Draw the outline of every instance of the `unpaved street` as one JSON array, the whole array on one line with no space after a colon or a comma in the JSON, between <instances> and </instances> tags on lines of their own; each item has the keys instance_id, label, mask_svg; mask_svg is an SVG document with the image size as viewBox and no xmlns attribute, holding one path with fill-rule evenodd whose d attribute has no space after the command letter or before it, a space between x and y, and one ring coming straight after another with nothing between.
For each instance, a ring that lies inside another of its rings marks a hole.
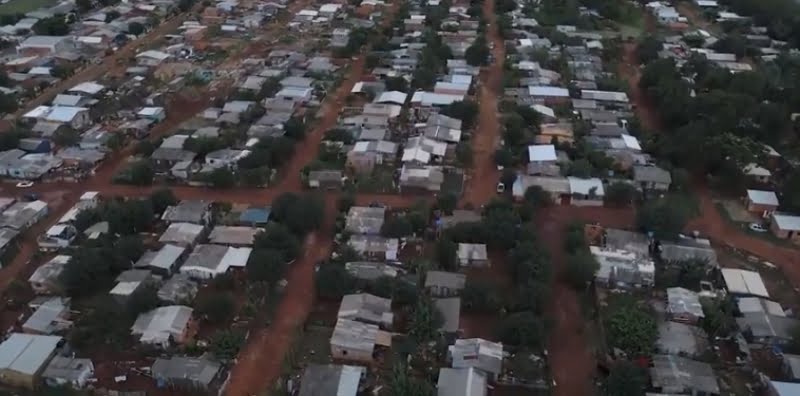
<instances>
[{"instance_id":1,"label":"unpaved street","mask_svg":"<svg viewBox=\"0 0 800 396\"><path fill-rule=\"evenodd\" d=\"M479 108L478 122L472 139L473 157L473 165L462 201L463 205L470 204L475 208L487 202L496 195L496 188L499 177L499 172L495 166L493 156L500 138L500 127L498 117L498 101L502 93L503 64L505 59L505 50L504 43L498 32L494 7L494 1L487 1L483 3L484 14L490 26L487 30L487 41L493 44L492 55L494 60L480 75Z\"/></svg>"}]
</instances>

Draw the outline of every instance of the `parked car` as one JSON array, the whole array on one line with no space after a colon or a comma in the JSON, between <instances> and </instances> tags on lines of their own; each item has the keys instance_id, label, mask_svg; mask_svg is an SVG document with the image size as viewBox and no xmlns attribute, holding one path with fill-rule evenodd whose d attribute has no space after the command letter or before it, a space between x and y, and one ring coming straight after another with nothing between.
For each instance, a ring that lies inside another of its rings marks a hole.
<instances>
[{"instance_id":1,"label":"parked car","mask_svg":"<svg viewBox=\"0 0 800 396\"><path fill-rule=\"evenodd\" d=\"M748 228L753 231L755 232L764 233L762 232L767 232L768 230L764 225L757 223L751 223Z\"/></svg>"}]
</instances>

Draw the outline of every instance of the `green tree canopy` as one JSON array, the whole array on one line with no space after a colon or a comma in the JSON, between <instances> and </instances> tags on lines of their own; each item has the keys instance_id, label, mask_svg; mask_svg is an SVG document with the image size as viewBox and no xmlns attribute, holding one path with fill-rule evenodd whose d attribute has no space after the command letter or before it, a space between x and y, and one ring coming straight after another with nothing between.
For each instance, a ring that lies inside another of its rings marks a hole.
<instances>
[{"instance_id":1,"label":"green tree canopy","mask_svg":"<svg viewBox=\"0 0 800 396\"><path fill-rule=\"evenodd\" d=\"M194 313L198 316L204 319L210 323L219 324L224 323L233 317L235 309L235 301L231 294L227 293L214 293L198 297L195 303Z\"/></svg>"},{"instance_id":2,"label":"green tree canopy","mask_svg":"<svg viewBox=\"0 0 800 396\"><path fill-rule=\"evenodd\" d=\"M504 318L499 326L498 338L505 344L528 347L538 350L542 348L546 335L545 326L542 319L531 312L526 311L511 314Z\"/></svg>"},{"instance_id":3,"label":"green tree canopy","mask_svg":"<svg viewBox=\"0 0 800 396\"><path fill-rule=\"evenodd\" d=\"M596 272L599 268L599 265L593 255L586 251L583 251L569 256L567 262L566 272L565 274L568 281L576 290L584 290L587 286L587 284L593 280Z\"/></svg>"},{"instance_id":4,"label":"green tree canopy","mask_svg":"<svg viewBox=\"0 0 800 396\"><path fill-rule=\"evenodd\" d=\"M632 185L628 183L618 182L614 182L606 187L605 192L605 202L612 206L619 207L626 207L632 204L636 196L637 192L636 188Z\"/></svg>"},{"instance_id":5,"label":"green tree canopy","mask_svg":"<svg viewBox=\"0 0 800 396\"><path fill-rule=\"evenodd\" d=\"M610 346L618 348L625 352L631 358L645 356L649 356L653 348L658 335L656 322L652 314L645 309L637 305L635 301L620 302L619 306L615 307L608 317L605 326L609 340Z\"/></svg>"},{"instance_id":6,"label":"green tree canopy","mask_svg":"<svg viewBox=\"0 0 800 396\"><path fill-rule=\"evenodd\" d=\"M293 232L298 235L303 235L321 226L324 214L324 203L319 195L308 194L284 193L277 197L273 202L272 207L271 218L285 225Z\"/></svg>"},{"instance_id":7,"label":"green tree canopy","mask_svg":"<svg viewBox=\"0 0 800 396\"><path fill-rule=\"evenodd\" d=\"M638 210L636 219L638 227L644 231L653 232L655 237L659 239L674 239L681 233L692 215L692 210L684 200L672 197L665 197L645 202Z\"/></svg>"},{"instance_id":8,"label":"green tree canopy","mask_svg":"<svg viewBox=\"0 0 800 396\"><path fill-rule=\"evenodd\" d=\"M331 263L321 264L316 274L315 284L318 296L325 299L335 300L340 298L347 294L353 293L356 288L356 279L351 276L346 270L344 266Z\"/></svg>"},{"instance_id":9,"label":"green tree canopy","mask_svg":"<svg viewBox=\"0 0 800 396\"><path fill-rule=\"evenodd\" d=\"M622 360L612 365L609 371L609 375L604 384L603 391L603 395L608 396L643 396L645 391L648 387L648 380L646 371L640 367L631 362Z\"/></svg>"},{"instance_id":10,"label":"green tree canopy","mask_svg":"<svg viewBox=\"0 0 800 396\"><path fill-rule=\"evenodd\" d=\"M417 304L412 315L409 331L409 336L418 343L422 343L434 340L440 335L439 331L440 327L443 323L444 319L442 314L429 297L424 296L418 299Z\"/></svg>"},{"instance_id":11,"label":"green tree canopy","mask_svg":"<svg viewBox=\"0 0 800 396\"><path fill-rule=\"evenodd\" d=\"M234 359L245 342L245 337L241 332L234 330L229 330L220 330L212 336L210 344L210 350L214 355L214 356L222 361L228 361Z\"/></svg>"}]
</instances>

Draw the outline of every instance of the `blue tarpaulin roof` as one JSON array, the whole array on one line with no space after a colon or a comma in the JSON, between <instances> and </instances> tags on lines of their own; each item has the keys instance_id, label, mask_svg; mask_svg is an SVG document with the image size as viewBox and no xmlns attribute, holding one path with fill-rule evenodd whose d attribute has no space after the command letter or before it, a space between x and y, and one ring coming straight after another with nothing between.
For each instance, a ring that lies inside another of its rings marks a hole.
<instances>
[{"instance_id":1,"label":"blue tarpaulin roof","mask_svg":"<svg viewBox=\"0 0 800 396\"><path fill-rule=\"evenodd\" d=\"M271 210L267 206L262 208L249 208L242 212L239 219L241 223L256 224L262 224L267 223Z\"/></svg>"}]
</instances>

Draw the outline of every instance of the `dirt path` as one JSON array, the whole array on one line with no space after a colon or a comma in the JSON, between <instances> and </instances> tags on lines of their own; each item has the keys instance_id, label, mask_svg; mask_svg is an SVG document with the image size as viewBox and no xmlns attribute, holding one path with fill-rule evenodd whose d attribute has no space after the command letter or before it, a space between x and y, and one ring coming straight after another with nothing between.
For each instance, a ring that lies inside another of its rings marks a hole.
<instances>
[{"instance_id":1,"label":"dirt path","mask_svg":"<svg viewBox=\"0 0 800 396\"><path fill-rule=\"evenodd\" d=\"M286 278L288 282L286 291L274 316L275 320L268 327L250 335L248 342L240 353L236 365L233 369L225 394L232 396L244 396L258 393L269 387L280 376L283 366L283 359L293 342L294 336L305 322L314 301L314 272L316 263L329 257L332 245L332 230L336 212L335 202L329 198L326 202L326 220L320 232L312 233L306 238L303 257L291 265Z\"/></svg>"},{"instance_id":2,"label":"dirt path","mask_svg":"<svg viewBox=\"0 0 800 396\"><path fill-rule=\"evenodd\" d=\"M728 246L762 258L779 266L789 278L795 287L800 287L800 267L794 265L800 258L800 251L792 248L775 245L766 240L748 235L722 217L712 200L709 188L703 181L695 184L693 189L700 202L701 216L692 220L686 227L685 232L698 231L709 238L717 244ZM625 46L625 61L620 66L620 71L627 79L630 87L629 92L632 101L636 106L636 111L644 127L651 131L659 132L661 124L656 110L638 85L640 75L635 54L636 45L628 42Z\"/></svg>"},{"instance_id":3,"label":"dirt path","mask_svg":"<svg viewBox=\"0 0 800 396\"><path fill-rule=\"evenodd\" d=\"M487 202L496 195L496 188L500 173L495 165L493 157L495 150L500 139L500 127L498 117L498 99L502 93L502 84L503 66L505 59L505 50L503 41L498 32L496 17L494 10L494 1L484 1L483 6L483 11L489 25L487 32L487 40L495 46L492 50L493 61L480 75L479 108L478 122L472 139L473 157L473 165L462 201L462 205L470 204L476 207Z\"/></svg>"},{"instance_id":4,"label":"dirt path","mask_svg":"<svg viewBox=\"0 0 800 396\"><path fill-rule=\"evenodd\" d=\"M591 223L595 222L611 227L629 228L633 222L634 214L632 210L623 209L587 208L564 206L556 206L537 212L538 233L544 245L549 247L554 270L553 290L548 311L554 322L548 345L548 354L552 376L556 385L553 392L554 396L594 395L595 358L592 349L588 343L584 318L578 295L563 279L564 275L566 255L562 247L566 230L569 224L575 221Z\"/></svg>"},{"instance_id":5,"label":"dirt path","mask_svg":"<svg viewBox=\"0 0 800 396\"><path fill-rule=\"evenodd\" d=\"M636 113L645 129L652 132L659 132L661 123L658 116L650 101L645 95L644 91L639 86L639 82L641 78L641 73L637 53L637 44L633 42L628 42L623 45L623 53L624 61L619 63L618 68L618 73L626 79L629 88L628 93L631 101L636 107Z\"/></svg>"}]
</instances>

